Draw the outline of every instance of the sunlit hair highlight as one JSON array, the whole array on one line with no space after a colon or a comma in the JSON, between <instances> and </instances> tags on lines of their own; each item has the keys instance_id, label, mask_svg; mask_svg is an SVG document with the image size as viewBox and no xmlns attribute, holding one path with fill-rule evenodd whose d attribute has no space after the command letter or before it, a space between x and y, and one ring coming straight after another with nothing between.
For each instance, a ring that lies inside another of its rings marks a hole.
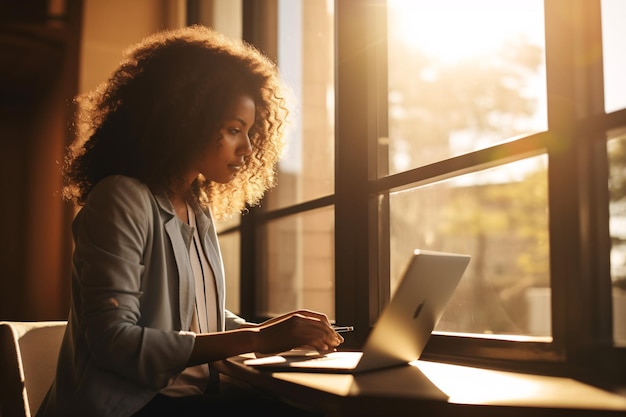
<instances>
[{"instance_id":1,"label":"sunlit hair highlight","mask_svg":"<svg viewBox=\"0 0 626 417\"><path fill-rule=\"evenodd\" d=\"M284 146L284 133L287 114L286 93L275 64L253 47L242 42L233 40L205 27L195 26L156 33L126 51L124 60L108 80L96 89L76 98L78 109L75 122L76 140L68 147L63 169L65 184L63 191L64 199L83 205L95 185L106 176L118 174L134 177L144 182L155 192L170 192L177 187L192 160L211 140L215 140L228 110L237 98L247 94L254 100L256 108L255 122L250 131L252 153L231 182L224 184L213 183L199 176L193 185L193 192L203 206L210 207L216 217L221 218L244 210L246 205L257 205L265 191L275 185L277 164Z\"/></svg>"}]
</instances>

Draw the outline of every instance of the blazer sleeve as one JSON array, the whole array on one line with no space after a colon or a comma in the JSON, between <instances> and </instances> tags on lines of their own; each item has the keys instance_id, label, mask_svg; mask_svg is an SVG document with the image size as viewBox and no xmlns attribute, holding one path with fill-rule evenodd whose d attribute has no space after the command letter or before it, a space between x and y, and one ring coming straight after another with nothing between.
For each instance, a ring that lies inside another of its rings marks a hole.
<instances>
[{"instance_id":1,"label":"blazer sleeve","mask_svg":"<svg viewBox=\"0 0 626 417\"><path fill-rule=\"evenodd\" d=\"M194 344L195 337L192 333L173 330L150 328L138 325L141 315L140 307L144 252L152 236L157 214L151 194L145 186L136 180L120 176L105 178L93 189L75 224L74 235L76 243L74 269L75 288L80 290L79 308L81 325L87 345L97 366L141 384L158 388L164 387L170 378L184 369Z\"/></svg>"},{"instance_id":2,"label":"blazer sleeve","mask_svg":"<svg viewBox=\"0 0 626 417\"><path fill-rule=\"evenodd\" d=\"M238 329L242 324L246 322L246 320L228 310L225 310L225 330L231 330Z\"/></svg>"}]
</instances>

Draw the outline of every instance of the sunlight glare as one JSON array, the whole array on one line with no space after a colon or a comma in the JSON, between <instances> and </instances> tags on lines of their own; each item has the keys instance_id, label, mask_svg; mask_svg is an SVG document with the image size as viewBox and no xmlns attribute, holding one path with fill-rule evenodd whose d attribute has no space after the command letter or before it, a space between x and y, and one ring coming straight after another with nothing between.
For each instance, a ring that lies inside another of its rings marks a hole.
<instances>
[{"instance_id":1,"label":"sunlight glare","mask_svg":"<svg viewBox=\"0 0 626 417\"><path fill-rule=\"evenodd\" d=\"M560 407L585 409L602 404L604 408L622 410L626 405L626 400L620 395L568 378L491 370L463 366L423 361L411 361L411 365L418 367L438 388L450 396L449 402L463 404L524 405L539 407Z\"/></svg>"},{"instance_id":2,"label":"sunlight glare","mask_svg":"<svg viewBox=\"0 0 626 417\"><path fill-rule=\"evenodd\" d=\"M418 49L431 56L435 57L445 64L453 64L466 58L484 55L496 50L512 37L522 34L534 41L543 34L542 1L504 2L500 0L482 0L469 2L465 0L389 0L389 31L392 41L404 43L411 48Z\"/></svg>"}]
</instances>

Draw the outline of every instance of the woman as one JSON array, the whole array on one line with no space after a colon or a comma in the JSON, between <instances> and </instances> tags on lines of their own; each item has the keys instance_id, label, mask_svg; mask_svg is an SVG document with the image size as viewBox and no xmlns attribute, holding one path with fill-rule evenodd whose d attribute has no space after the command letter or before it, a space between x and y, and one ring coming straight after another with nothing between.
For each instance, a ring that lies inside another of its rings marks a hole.
<instances>
[{"instance_id":1,"label":"woman","mask_svg":"<svg viewBox=\"0 0 626 417\"><path fill-rule=\"evenodd\" d=\"M107 83L78 99L77 138L69 149L64 166L64 197L83 206L73 222L74 247L71 308L55 379L38 416L101 416L164 415L164 409L177 410L177 415L208 414L207 410L229 410L236 405L206 394L216 387L207 363L247 352L273 353L304 345L323 351L335 349L342 341L323 314L304 310L293 312L256 326L224 309L224 271L212 216L224 217L257 203L267 189L274 185L276 165L282 146L284 120L287 113L275 65L252 47L229 40L206 28L194 27L152 35L131 49Z\"/></svg>"}]
</instances>

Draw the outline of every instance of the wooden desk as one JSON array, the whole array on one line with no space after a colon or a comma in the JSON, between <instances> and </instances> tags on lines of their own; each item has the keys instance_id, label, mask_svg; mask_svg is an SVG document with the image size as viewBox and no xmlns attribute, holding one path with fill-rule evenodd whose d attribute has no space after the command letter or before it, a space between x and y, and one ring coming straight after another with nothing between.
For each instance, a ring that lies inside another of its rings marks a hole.
<instances>
[{"instance_id":1,"label":"wooden desk","mask_svg":"<svg viewBox=\"0 0 626 417\"><path fill-rule=\"evenodd\" d=\"M597 388L569 378L533 375L422 361L416 361L409 366L355 375L291 372L272 372L255 369L243 365L246 355L215 363L215 367L223 374L274 394L304 408L323 412L327 416L465 416L569 416L626 416L626 397Z\"/></svg>"}]
</instances>

